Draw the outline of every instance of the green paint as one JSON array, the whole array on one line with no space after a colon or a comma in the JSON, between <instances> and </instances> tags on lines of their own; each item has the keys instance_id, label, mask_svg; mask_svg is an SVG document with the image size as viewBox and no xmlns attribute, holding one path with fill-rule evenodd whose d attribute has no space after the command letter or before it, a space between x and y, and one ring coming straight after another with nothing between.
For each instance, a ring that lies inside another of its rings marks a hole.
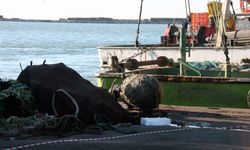
<instances>
[{"instance_id":1,"label":"green paint","mask_svg":"<svg viewBox=\"0 0 250 150\"><path fill-rule=\"evenodd\" d=\"M218 107L223 107L244 108L248 108L246 99L247 97L248 90L250 89L250 84L246 84L234 83L236 84L228 83L203 83L183 82L162 82L161 81L164 93L162 104L175 105L195 106Z\"/></svg>"},{"instance_id":2,"label":"green paint","mask_svg":"<svg viewBox=\"0 0 250 150\"><path fill-rule=\"evenodd\" d=\"M250 88L250 84L242 83L211 83L189 82L175 82L161 81L163 91L163 95L162 104L173 105L194 106L217 107L240 108L248 108L247 101L247 94ZM105 78L98 78L98 83L104 83L106 87L108 89L111 85L115 78L111 78L105 77ZM117 79L116 83L120 84L122 79Z\"/></svg>"}]
</instances>

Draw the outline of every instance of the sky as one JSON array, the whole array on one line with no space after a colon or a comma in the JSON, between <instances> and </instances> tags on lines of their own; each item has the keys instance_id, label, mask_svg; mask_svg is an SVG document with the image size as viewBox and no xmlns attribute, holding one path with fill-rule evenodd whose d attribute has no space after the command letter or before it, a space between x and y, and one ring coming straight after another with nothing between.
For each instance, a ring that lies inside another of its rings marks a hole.
<instances>
[{"instance_id":1,"label":"sky","mask_svg":"<svg viewBox=\"0 0 250 150\"><path fill-rule=\"evenodd\" d=\"M73 17L106 17L120 19L137 19L139 15L140 1L142 0L0 0L0 15L2 15L6 18L12 18L35 19L55 19ZM144 0L142 19L148 19L154 17L169 17L178 18L186 16L185 7L185 0ZM196 12L203 12L207 11L206 4L209 0L190 0L191 4L191 11ZM236 8L240 8L238 6L239 0L233 0Z\"/></svg>"}]
</instances>

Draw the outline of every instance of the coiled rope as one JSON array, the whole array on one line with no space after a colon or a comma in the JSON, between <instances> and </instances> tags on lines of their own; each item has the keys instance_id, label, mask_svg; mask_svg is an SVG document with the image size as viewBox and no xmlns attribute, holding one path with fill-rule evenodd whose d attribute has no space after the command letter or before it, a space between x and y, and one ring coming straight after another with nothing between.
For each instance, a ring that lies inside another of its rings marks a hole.
<instances>
[{"instance_id":1,"label":"coiled rope","mask_svg":"<svg viewBox=\"0 0 250 150\"><path fill-rule=\"evenodd\" d=\"M77 117L79 113L79 107L77 102L68 92L63 89L59 89L53 94L52 101L52 108L54 112L55 116L58 116L58 113L55 107L55 99L56 93L61 92L65 94L73 103L76 109L74 116Z\"/></svg>"}]
</instances>

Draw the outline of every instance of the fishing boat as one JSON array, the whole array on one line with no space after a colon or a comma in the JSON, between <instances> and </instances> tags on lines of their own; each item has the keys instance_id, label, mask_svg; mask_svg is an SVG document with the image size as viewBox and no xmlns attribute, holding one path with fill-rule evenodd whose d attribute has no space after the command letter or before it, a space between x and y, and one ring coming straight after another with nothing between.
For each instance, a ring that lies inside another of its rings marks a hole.
<instances>
[{"instance_id":1,"label":"fishing boat","mask_svg":"<svg viewBox=\"0 0 250 150\"><path fill-rule=\"evenodd\" d=\"M187 61L195 61L199 62L204 61L214 61L223 62L225 59L225 55L222 50L222 42L219 37L218 39L216 34L219 27L219 16L221 16L222 10L222 3L215 1L211 1L208 5L208 13L188 13L187 15L190 22L189 32L187 45L192 47L189 52L190 56L191 57L187 57ZM100 46L99 48L100 62L101 66L107 64L111 55L115 55L121 60L125 59L134 55L137 53L139 54L133 57L138 60L145 58L144 60L156 59L159 56L169 56L176 61L178 60L180 54L179 51L178 30L175 25L171 25L166 27L166 31L161 38L161 43L154 44L150 45L140 45L138 39L138 35L137 35L135 44L127 45L122 45ZM224 20L225 21L228 47L229 47L228 54L230 58L230 63L236 63L241 64L242 59L249 58L250 60L250 29L239 30L236 26L236 21L235 16L249 16L250 10L246 9L249 7L250 8L250 2L245 0L240 0L241 8L244 13L240 14L234 14L229 11L230 1L224 2L226 6L223 11L225 17ZM139 24L138 26L137 32L139 35ZM248 7L244 7L246 4Z\"/></svg>"},{"instance_id":2,"label":"fishing boat","mask_svg":"<svg viewBox=\"0 0 250 150\"><path fill-rule=\"evenodd\" d=\"M160 44L150 45L141 45L138 41L141 13L139 19L136 41L134 45L116 45L99 47L99 55L101 70L97 75L98 86L109 89L114 84L120 85L124 79L134 74L144 74L148 76L156 78L160 81L163 91L163 98L161 103L171 105L199 106L214 107L250 108L250 75L249 68L250 48L249 44L250 40L250 30L244 30L240 31L236 29L235 24L236 16L247 16L249 12L246 6L250 5L250 1L246 0L240 0L241 7L243 14L239 15L229 11L231 0L224 0L222 3L218 1L210 1L208 4L208 13L190 13L189 7L190 5L189 0L186 0L187 21L183 23L182 27L178 28L174 25L167 27ZM216 67L197 67L199 63L210 61L216 62ZM205 21L195 21L198 17L203 16L203 20L205 15Z\"/></svg>"}]
</instances>

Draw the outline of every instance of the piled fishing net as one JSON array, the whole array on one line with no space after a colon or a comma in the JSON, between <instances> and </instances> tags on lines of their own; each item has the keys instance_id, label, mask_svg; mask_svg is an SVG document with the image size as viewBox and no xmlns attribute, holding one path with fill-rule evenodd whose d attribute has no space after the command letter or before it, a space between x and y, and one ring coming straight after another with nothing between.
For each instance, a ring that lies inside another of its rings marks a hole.
<instances>
[{"instance_id":1,"label":"piled fishing net","mask_svg":"<svg viewBox=\"0 0 250 150\"><path fill-rule=\"evenodd\" d=\"M195 68L199 70L219 70L220 68L220 64L219 62L209 61L206 61L202 62L188 62L188 64Z\"/></svg>"},{"instance_id":2,"label":"piled fishing net","mask_svg":"<svg viewBox=\"0 0 250 150\"><path fill-rule=\"evenodd\" d=\"M0 117L4 117L6 118L15 115L15 116L24 117L30 116L37 112L37 103L35 99L32 95L32 93L29 87L24 84L21 83L13 80L8 80L6 81L0 80Z\"/></svg>"}]
</instances>

